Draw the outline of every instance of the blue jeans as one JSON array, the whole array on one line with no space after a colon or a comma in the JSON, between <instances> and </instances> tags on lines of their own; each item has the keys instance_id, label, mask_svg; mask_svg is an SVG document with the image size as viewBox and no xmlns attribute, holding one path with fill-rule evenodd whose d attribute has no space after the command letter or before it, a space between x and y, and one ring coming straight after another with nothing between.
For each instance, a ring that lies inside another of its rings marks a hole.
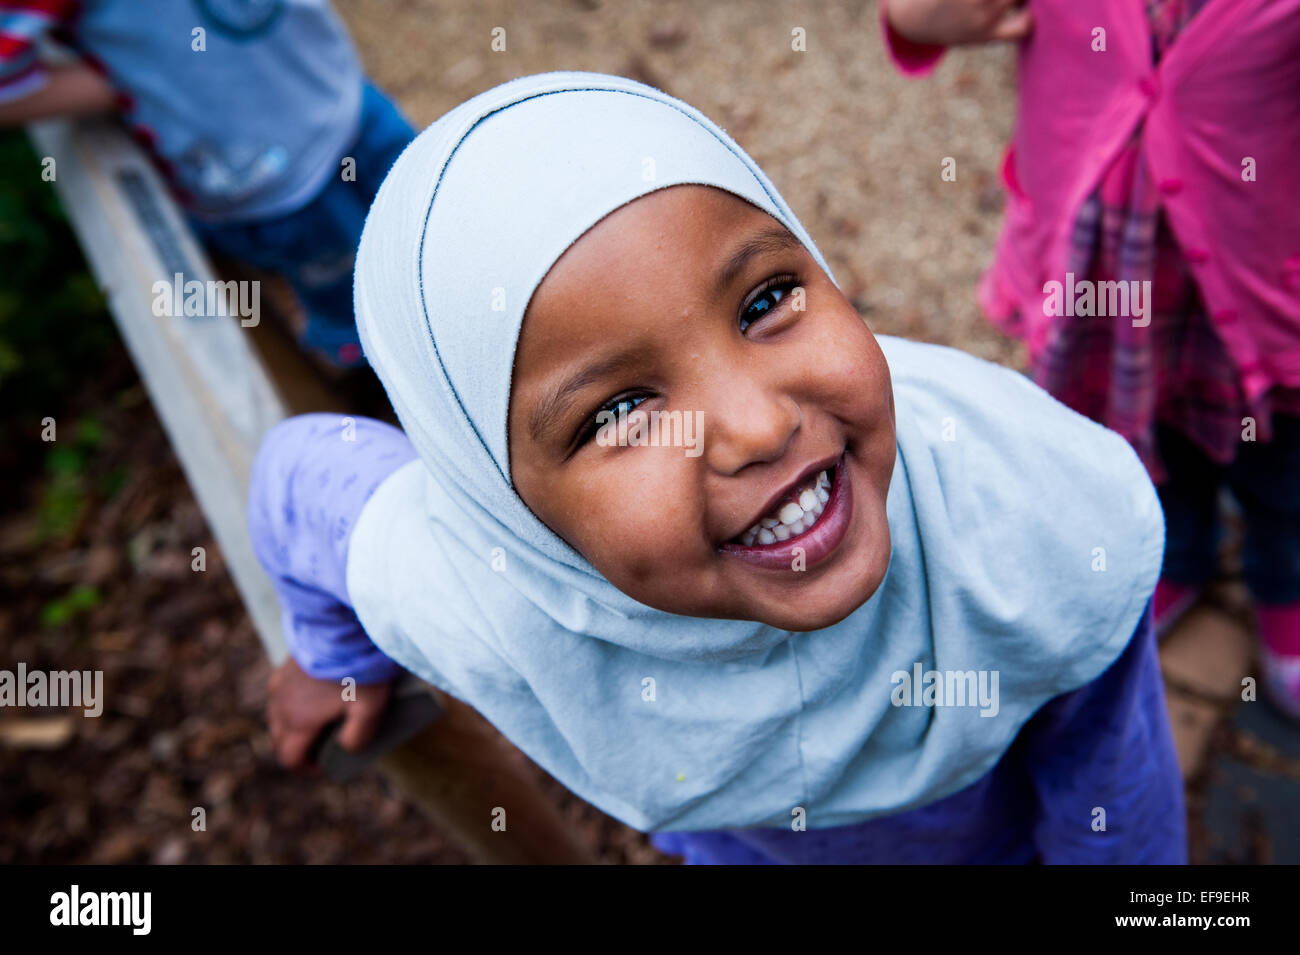
<instances>
[{"instance_id":1,"label":"blue jeans","mask_svg":"<svg viewBox=\"0 0 1300 955\"><path fill-rule=\"evenodd\" d=\"M1171 477L1157 488L1166 516L1167 538L1162 576L1177 584L1200 585L1215 574L1221 529L1218 510L1219 490L1226 486L1241 507L1244 520L1243 575L1256 600L1267 605L1300 602L1300 418L1273 415L1274 439L1267 443L1243 442L1235 460L1227 466L1216 464L1184 434L1160 424L1157 430L1159 452Z\"/></svg>"},{"instance_id":2,"label":"blue jeans","mask_svg":"<svg viewBox=\"0 0 1300 955\"><path fill-rule=\"evenodd\" d=\"M215 224L191 221L198 235L211 250L254 267L281 274L290 282L307 311L307 323L299 345L320 351L333 364L347 369L364 363L355 322L353 304L353 266L365 218L382 181L400 153L414 136L414 130L392 102L367 80L364 88L361 121L357 138L344 155L355 160L355 179L344 180L342 163L319 193L305 206L287 215L244 223Z\"/></svg>"}]
</instances>

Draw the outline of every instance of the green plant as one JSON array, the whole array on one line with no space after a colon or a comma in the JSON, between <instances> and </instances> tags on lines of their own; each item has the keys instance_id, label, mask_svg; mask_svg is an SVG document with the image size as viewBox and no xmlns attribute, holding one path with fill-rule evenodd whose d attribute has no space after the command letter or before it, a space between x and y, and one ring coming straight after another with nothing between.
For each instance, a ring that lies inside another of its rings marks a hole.
<instances>
[{"instance_id":1,"label":"green plant","mask_svg":"<svg viewBox=\"0 0 1300 955\"><path fill-rule=\"evenodd\" d=\"M46 479L43 483L37 514L37 538L42 541L68 534L78 525L87 503L91 457L104 441L104 426L94 415L79 418L73 425L71 441L64 440L50 445L45 460ZM108 484L101 478L101 488L111 496L122 483L122 474L110 472Z\"/></svg>"},{"instance_id":2,"label":"green plant","mask_svg":"<svg viewBox=\"0 0 1300 955\"><path fill-rule=\"evenodd\" d=\"M79 584L65 595L45 605L41 612L41 623L43 627L52 627L61 625L71 620L77 615L98 605L102 599L100 594L96 588Z\"/></svg>"},{"instance_id":3,"label":"green plant","mask_svg":"<svg viewBox=\"0 0 1300 955\"><path fill-rule=\"evenodd\" d=\"M0 262L4 263L0 271L0 398L6 413L0 420L0 438L7 443L29 439L41 417L54 414L65 402L66 396L97 369L117 337L94 279L88 272L77 242L62 214L52 185L42 179L42 167L22 132L0 132Z\"/></svg>"}]
</instances>

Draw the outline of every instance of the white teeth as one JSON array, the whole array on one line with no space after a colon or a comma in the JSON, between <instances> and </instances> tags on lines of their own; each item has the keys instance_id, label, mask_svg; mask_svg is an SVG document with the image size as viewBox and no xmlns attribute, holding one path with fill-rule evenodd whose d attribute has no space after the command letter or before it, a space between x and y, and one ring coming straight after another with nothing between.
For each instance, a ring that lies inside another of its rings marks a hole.
<instances>
[{"instance_id":1,"label":"white teeth","mask_svg":"<svg viewBox=\"0 0 1300 955\"><path fill-rule=\"evenodd\" d=\"M802 508L798 503L792 502L788 502L781 507L777 515L782 525L791 525L802 518L804 512Z\"/></svg>"},{"instance_id":2,"label":"white teeth","mask_svg":"<svg viewBox=\"0 0 1300 955\"><path fill-rule=\"evenodd\" d=\"M767 545L786 540L803 533L812 527L821 516L830 497L831 480L826 470L820 472L812 482L799 491L795 501L785 501L774 516L765 516L736 539L746 546Z\"/></svg>"}]
</instances>

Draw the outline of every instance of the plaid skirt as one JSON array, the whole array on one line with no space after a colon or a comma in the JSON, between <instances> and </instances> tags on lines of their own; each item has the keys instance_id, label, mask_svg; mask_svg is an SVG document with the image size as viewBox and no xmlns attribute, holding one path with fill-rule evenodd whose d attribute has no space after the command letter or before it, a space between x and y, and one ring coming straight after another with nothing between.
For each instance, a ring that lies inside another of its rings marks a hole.
<instances>
[{"instance_id":1,"label":"plaid skirt","mask_svg":"<svg viewBox=\"0 0 1300 955\"><path fill-rule=\"evenodd\" d=\"M1132 443L1155 483L1162 484L1170 477L1158 451L1157 422L1186 436L1216 464L1231 465L1244 441L1268 442L1273 438L1273 414L1300 415L1300 389L1276 387L1252 403L1246 401L1239 370L1205 309L1185 259L1160 210L1159 197L1140 158L1140 129L1113 163L1079 211L1074 224L1067 272L1090 282L1150 282L1144 322L1134 325L1130 315L1082 317L1059 315L1049 329L1044 346L1035 357L1032 372L1037 383L1067 405L1123 435ZM1146 0L1153 60L1158 62L1207 0ZM1008 328L1018 324L1009 313ZM1005 312L1015 312L1007 298Z\"/></svg>"},{"instance_id":2,"label":"plaid skirt","mask_svg":"<svg viewBox=\"0 0 1300 955\"><path fill-rule=\"evenodd\" d=\"M1184 434L1218 464L1231 464L1244 441L1268 442L1273 437L1273 414L1300 415L1300 389L1276 387L1252 404L1246 400L1239 371L1205 309L1185 259L1160 211L1158 193L1148 177L1136 135L1111 165L1100 184L1082 206L1074 224L1068 272L1093 282L1151 282L1145 321L1136 324L1129 316L1056 316L1031 372L1037 383L1067 405L1122 434L1133 445L1157 485L1169 476L1157 448L1156 425L1158 421Z\"/></svg>"}]
</instances>

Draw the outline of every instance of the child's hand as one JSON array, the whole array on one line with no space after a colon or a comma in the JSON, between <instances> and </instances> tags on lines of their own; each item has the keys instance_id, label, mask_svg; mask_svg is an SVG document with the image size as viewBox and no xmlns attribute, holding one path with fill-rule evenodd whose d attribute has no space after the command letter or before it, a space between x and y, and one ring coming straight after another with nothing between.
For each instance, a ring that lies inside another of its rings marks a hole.
<instances>
[{"instance_id":1,"label":"child's hand","mask_svg":"<svg viewBox=\"0 0 1300 955\"><path fill-rule=\"evenodd\" d=\"M341 716L344 721L339 734L339 743L345 750L356 751L364 747L373 736L388 700L391 683L355 685L355 700L344 701L342 684L338 681L317 679L306 674L291 657L271 674L268 686L268 718L272 742L280 763L287 768L298 770L310 768L313 773L319 773L319 768L307 762L313 744L323 728Z\"/></svg>"},{"instance_id":2,"label":"child's hand","mask_svg":"<svg viewBox=\"0 0 1300 955\"><path fill-rule=\"evenodd\" d=\"M1033 17L1024 0L888 0L886 13L889 24L898 34L915 43L947 46L986 42L1019 40L1028 35L1033 28Z\"/></svg>"}]
</instances>

